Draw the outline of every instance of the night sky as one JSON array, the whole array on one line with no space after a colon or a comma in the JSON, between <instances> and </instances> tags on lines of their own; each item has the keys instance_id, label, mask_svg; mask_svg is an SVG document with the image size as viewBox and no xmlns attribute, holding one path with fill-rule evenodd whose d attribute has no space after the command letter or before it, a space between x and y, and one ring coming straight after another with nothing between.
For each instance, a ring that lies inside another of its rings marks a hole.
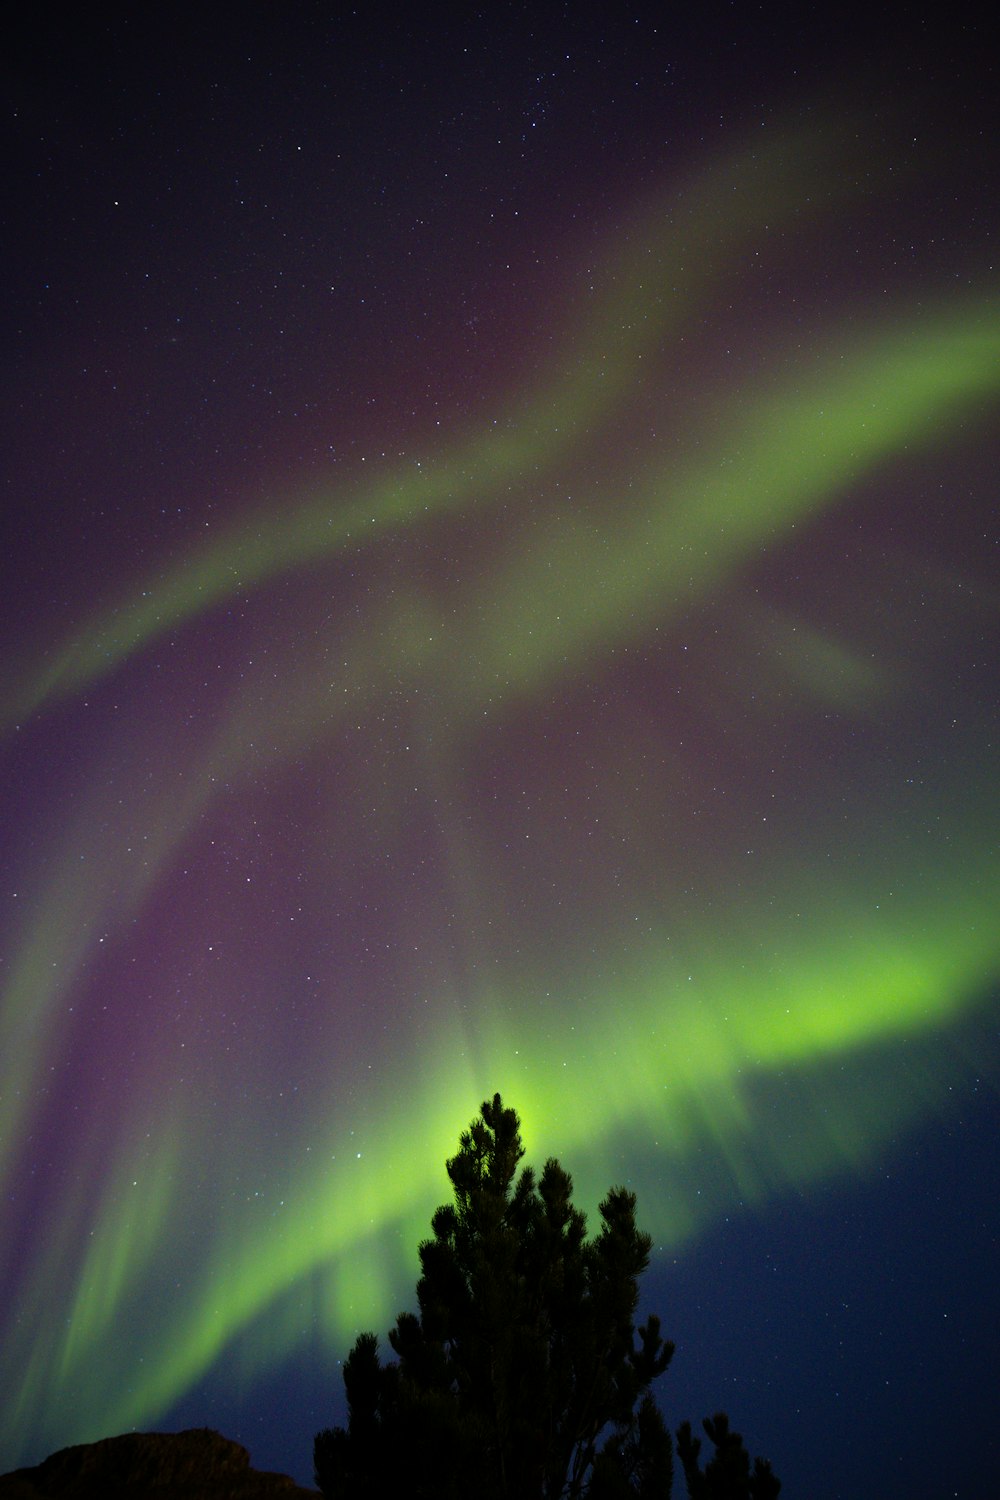
<instances>
[{"instance_id":1,"label":"night sky","mask_svg":"<svg viewBox=\"0 0 1000 1500\"><path fill-rule=\"evenodd\" d=\"M248 5L236 12L39 10L4 44L0 808L0 1471L127 1428L215 1427L248 1445L254 1464L311 1481L313 1433L344 1416L340 1363L357 1333L412 1305L418 1254L461 1131L496 1089L521 1113L529 1160L558 1155L590 1215L613 1182L633 1186L656 1249L643 1296L679 1349L658 1394L671 1425L723 1408L795 1497L984 1497L1000 1494L1000 1098L1000 692L1000 171L993 39L960 15L899 25L839 9L499 6L444 22L434 10Z\"/></svg>"}]
</instances>

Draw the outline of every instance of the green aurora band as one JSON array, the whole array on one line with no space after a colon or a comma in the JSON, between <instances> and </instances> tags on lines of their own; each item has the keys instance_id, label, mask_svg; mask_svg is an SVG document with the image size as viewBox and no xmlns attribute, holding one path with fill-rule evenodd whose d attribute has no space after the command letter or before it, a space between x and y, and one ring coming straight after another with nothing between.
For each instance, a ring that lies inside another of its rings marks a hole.
<instances>
[{"instance_id":1,"label":"green aurora band","mask_svg":"<svg viewBox=\"0 0 1000 1500\"><path fill-rule=\"evenodd\" d=\"M530 717L542 729L652 641L701 673L706 718L728 690L704 622L734 620L724 652L756 674L746 759L771 755L767 725L775 715L885 721L920 698L925 640L877 661L863 640L763 603L751 581L763 555L795 548L887 471L968 444L1000 395L1000 302L972 295L926 298L848 329L756 349L750 377L699 402L683 388L683 336L739 272L764 224L803 237L817 225L800 211L806 182L828 211L844 200L843 139L822 131L714 165L677 201L662 199L607 258L604 289L534 390L489 431L363 482L274 507L139 588L22 679L5 712L8 727L57 714L169 638L181 649L205 619L299 569L309 590L348 558L392 583L350 618L305 608L312 628L274 637L267 658L247 667L196 747L151 700L148 720L120 730L65 818L57 808L25 887L23 929L8 936L0 1047L20 1079L0 1099L0 1174L10 1183L41 1124L48 1077L73 1050L73 996L92 1004L99 951L127 954L133 930L187 862L203 821L289 783L348 732L402 760L386 705L398 702L422 780L449 791L441 857L462 926L498 933L499 953L467 975L415 968L408 989L424 1013L381 1042L376 1079L347 1104L330 1100L321 1045L303 1066L293 1157L273 1145L273 1127L224 1069L209 1082L193 1060L181 1075L138 1053L125 1131L112 1119L81 1123L69 1187L44 1209L44 1251L24 1270L18 1316L3 1325L4 1356L20 1375L0 1418L7 1446L69 1410L80 1438L156 1420L222 1357L238 1363L248 1383L295 1353L308 1328L341 1351L358 1327L385 1324L406 1284L457 1133L482 1095L500 1087L522 1112L531 1154L555 1151L573 1168L585 1200L634 1169L643 1215L661 1246L679 1245L727 1210L842 1171L864 1170L984 1061L966 1037L1000 972L998 822L986 730L971 708L947 778L900 807L890 766L845 767L842 816L810 829L810 845L836 852L819 869L807 858L795 809L773 811L774 833L737 868L735 824L720 824L722 853L689 882L700 855L681 833L667 870L658 831L627 827L638 856L633 933L608 912L572 960L525 917L509 946L514 876L471 813L473 771ZM372 839L389 845L407 805L360 765L355 780L381 820ZM110 767L136 787L152 754L184 768L128 807L111 788ZM463 559L431 582L388 561L421 541ZM665 827L692 784L687 754L663 746ZM220 971L207 964L189 977L190 1011L209 1014ZM263 1161L267 1194L233 1188L232 1162ZM872 1082L894 1048L908 1048L909 1066L889 1090ZM969 596L968 620L995 622L997 599ZM723 877L710 911L687 892ZM629 441L652 408L656 441ZM416 932L434 931L433 907L412 916ZM842 773L828 766L810 776L827 787Z\"/></svg>"}]
</instances>

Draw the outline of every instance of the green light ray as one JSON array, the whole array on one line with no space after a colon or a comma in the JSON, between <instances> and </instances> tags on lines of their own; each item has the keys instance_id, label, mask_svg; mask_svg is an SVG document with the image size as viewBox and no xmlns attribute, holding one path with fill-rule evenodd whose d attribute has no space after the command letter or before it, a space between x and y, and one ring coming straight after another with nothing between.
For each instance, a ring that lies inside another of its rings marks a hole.
<instances>
[{"instance_id":1,"label":"green light ray","mask_svg":"<svg viewBox=\"0 0 1000 1500\"><path fill-rule=\"evenodd\" d=\"M779 521L802 517L824 485L839 491L848 457L856 474L884 457L911 431L940 434L927 420L944 394L947 409L958 392L975 395L996 381L995 349L976 314L957 330L952 358L943 359L940 326L915 343L912 333L897 336L856 368L845 359L842 384L780 397L744 423L746 508L736 507L730 483L715 492L703 465L672 483L682 502L664 505L660 530L650 535L650 501L639 525L623 527L614 567L603 544L591 557L575 548L573 566L546 593L546 610L559 613L558 629L547 644L544 616L520 628L521 649L515 653L501 631L476 643L478 658L507 667L507 694L537 688L559 664L564 671L622 619L628 632L649 624L635 600L647 600L649 612L664 617L663 575L669 580L679 556L686 584L712 585ZM858 944L857 927L847 953L878 977L881 1008L852 972L858 1003L845 1009L846 981L830 982L835 966L811 986L810 1008L774 1012L781 992L772 975L749 1009L763 1067L773 1067L846 1051L940 1015L989 975L982 953L970 968L955 949L943 966L898 949L890 966L884 933L870 945ZM175 1341L176 1354L137 1393L123 1421L141 1411L162 1408L277 1296L325 1257L345 1255L353 1242L344 1203L332 1237L301 1227L255 1272L247 1268L213 1279L196 1321L198 1332ZM50 1053L53 1036L35 1023L78 974L88 945L107 917L108 890L68 875L61 895L56 887L21 955L4 1011L5 1024L18 1026L17 1051L39 1070ZM721 975L705 1010L680 1007L676 984L665 986L684 1064L675 1068L673 1129L683 1141L686 1126L677 1098L708 1098L703 1115L748 1127L743 1112L725 1109L737 1070L747 1066L744 1032L727 1048L712 1013L721 996ZM139 902L208 801L217 773L238 769L240 737L224 731L185 809L171 802L151 822L159 849L132 895ZM134 1269L107 1252L106 1232L98 1254L104 1298L95 1311L92 1273L85 1269L60 1364L73 1378ZM535 548L495 591L498 597L534 599L559 560L557 536ZM412 1207L429 1185L415 1162L405 1203L386 1188L372 1192L373 1218L390 1222ZM534 1110L566 1115L568 1097L549 1085L547 1102L533 1099L531 1080L514 1074L507 1089L522 1098L527 1121ZM625 1098L649 1098L655 1082L621 1067ZM612 577L595 624L591 600L596 578ZM887 373L903 388L879 421ZM488 1058L503 1055L502 1037L480 1038L479 1049ZM580 1078L586 1057L601 1050L593 1043L578 1054L566 1077ZM787 443L795 433L793 457L772 458L779 434ZM589 1114L586 1128L600 1133L617 1122ZM115 1245L129 1245L129 1236L110 1219ZM656 471L646 493L655 495L664 477ZM43 971L54 962L61 977L54 983ZM168 1194L150 1221L166 1216ZM367 678L371 664L364 660L355 673ZM316 727L307 714L304 732L312 735ZM984 912L977 930L991 931ZM501 625L511 610L494 612ZM996 899L987 879L979 887ZM398 632L404 657L406 630ZM366 1286L378 1279L369 1268ZM740 988L753 991L744 974Z\"/></svg>"},{"instance_id":2,"label":"green light ray","mask_svg":"<svg viewBox=\"0 0 1000 1500\"><path fill-rule=\"evenodd\" d=\"M401 1079L391 1120L373 1111L364 1124L361 1156L344 1158L339 1131L331 1127L318 1155L325 1166L288 1172L284 1209L263 1235L253 1216L236 1209L216 1215L208 1263L179 1310L163 1307L171 1335L154 1318L147 1345L123 1352L94 1392L95 1419L126 1426L165 1409L239 1337L311 1275L329 1271L329 1337L340 1344L359 1323L384 1321L413 1254L421 1222L441 1192L441 1166L466 1100L492 1084L521 1101L529 1150L557 1148L566 1160L583 1159L587 1195L619 1166L603 1142L629 1139L641 1183L653 1140L660 1142L661 1192L644 1196L644 1215L662 1245L674 1245L701 1227L728 1197L718 1182L699 1207L683 1192L685 1163L710 1144L712 1159L724 1164L732 1187L747 1203L845 1166L861 1168L925 1108L934 1081L901 1078L871 1101L860 1120L845 1114L836 1078L820 1092L798 1097L790 1116L769 1120L756 1112L755 1083L840 1060L855 1061L887 1041L934 1036L1000 976L1000 948L992 919L999 894L992 850L996 828L963 829L962 857L929 888L899 880L891 911L875 910L885 872L869 870L863 886L832 896L813 876L795 884L794 901L802 915L794 925L766 916L775 896L718 913L718 923L743 936L735 953L719 954L706 927L679 961L670 946L601 960L605 973L564 975L555 1028L535 1002L553 978L543 970L477 995L470 1041L445 1022L427 1053L439 1060L432 1076ZM142 1274L155 1226L167 1223L182 1189L171 1181L184 1153L164 1136L137 1217L129 1209L129 1189L110 1194L96 1246L82 1268L59 1360L65 1396L78 1387L107 1321L144 1293ZM282 1347L295 1336L291 1321L272 1335ZM899 871L900 853L888 850L883 864ZM126 1369L131 1389L121 1396Z\"/></svg>"},{"instance_id":3,"label":"green light ray","mask_svg":"<svg viewBox=\"0 0 1000 1500\"><path fill-rule=\"evenodd\" d=\"M973 302L939 307L856 339L853 348L828 349L785 373L775 392L736 399L733 416L719 415L707 457L657 459L629 484L628 503L612 525L541 523L484 567L474 587L430 600L414 585L380 608L378 632L367 617L336 643L335 672L327 664L329 641L318 637L313 655L302 643L279 675L268 661L249 677L213 752L212 774L220 784L240 775L246 744L256 743L255 769L293 757L343 718L368 714L392 684L411 692L430 680L448 704L450 718L474 728L488 715L582 674L616 645L635 642L713 596L759 555L762 545L777 547L899 452L933 451L982 416L984 399L1000 391L1000 304ZM881 684L871 664L850 659L843 645L800 623L789 667L813 692L873 702Z\"/></svg>"},{"instance_id":4,"label":"green light ray","mask_svg":"<svg viewBox=\"0 0 1000 1500\"><path fill-rule=\"evenodd\" d=\"M652 937L612 943L596 959L524 952L492 981L477 980L464 1021L446 1008L431 1010L421 1055L435 1061L415 1080L409 1038L386 1050L385 1081L361 1111L365 1148L344 1159L344 1114L317 1100L309 1163L267 1162L287 1185L280 1214L219 1196L197 1176L206 1137L238 1154L255 1123L239 1110L221 1131L165 1082L145 1102L150 1148L114 1144L105 1163L108 1186L86 1202L86 1170L25 1289L27 1322L4 1341L23 1376L18 1401L0 1420L8 1440L41 1413L75 1407L81 1437L153 1420L253 1330L249 1371L296 1347L296 1292L315 1279L329 1342L339 1345L360 1325L387 1321L442 1178L440 1166L477 1100L499 1086L523 1113L529 1150L541 1140L571 1165L581 1156L588 1195L621 1175L612 1143L626 1141L650 1182L664 1182L642 1205L659 1239L668 1246L699 1230L734 1191L750 1203L791 1184L864 1165L937 1097L943 1073L883 1093L855 1115L837 1090L836 1067L859 1066L886 1046L947 1034L1000 975L993 785L970 752L948 775L976 811L953 816L951 853L936 848L927 885L914 873L910 845L860 798L849 830L864 858L855 877L771 868L723 898L680 947L668 911L654 912ZM47 675L38 675L28 708L76 691L164 633L279 571L325 561L348 545L376 551L385 532L487 507L514 486L525 529L482 557L473 583L429 596L407 580L351 629L303 642L235 688L219 725L182 749L179 742L165 742L162 717L115 758L120 776L135 783L153 741L161 760L175 743L184 776L164 782L143 808L144 861L124 884L118 863L132 833L114 790L98 790L50 845L55 872L15 950L0 1014L0 1046L16 1057L22 1083L0 1101L0 1179L25 1147L46 1070L73 1039L62 1012L92 962L100 934L125 940L128 926L174 870L222 785L265 789L336 730L430 687L440 708L427 712L439 790L459 782L470 755L504 717L586 677L612 650L738 588L764 546L793 545L812 522L899 455L933 450L970 433L1000 388L1000 303L949 297L860 332L815 340L808 354L764 351L752 389L726 392L700 413L679 400L688 438L643 456L622 477L621 505L612 520L580 485L579 514L532 513L535 471L562 461L596 423L613 424L643 371L639 368L676 322L649 303L649 276L675 274L677 224L654 226L620 261L622 289L578 341L581 369L521 405L512 432L457 446L416 477L402 468L342 505L314 496L288 521L271 518L237 530L170 575L114 619L101 619ZM865 713L900 691L889 675L804 619L791 627L759 607L748 620L751 632L778 632L791 679L815 705ZM728 231L683 294L676 318L688 316L758 220L726 213L722 179L704 183L685 232ZM480 902L485 912L503 911L475 833L454 819L446 863L470 925ZM180 1221L204 1239L203 1255L181 1299L162 1283L163 1243ZM792 212L786 160L765 162L755 214ZM786 1076L823 1081L790 1104L779 1128L759 1107L760 1092ZM713 1192L696 1202L685 1175L700 1153L719 1163ZM381 798L382 838L391 841L392 793ZM93 877L80 880L79 851L88 848ZM58 1320L41 1314L61 1285Z\"/></svg>"},{"instance_id":5,"label":"green light ray","mask_svg":"<svg viewBox=\"0 0 1000 1500\"><path fill-rule=\"evenodd\" d=\"M117 941L161 881L216 790L210 765L204 776L186 775L182 782L167 780L144 804L142 829L136 827L136 811L106 789L110 777L96 774L85 804L59 836L46 862L57 871L33 905L26 933L12 949L10 975L0 992L0 1055L17 1058L21 1087L0 1094L0 1184L6 1181L45 1093L44 1076L70 1048L74 1030L69 995L98 959L106 940ZM151 737L168 757L171 737L168 727L159 725ZM133 749L132 762L138 765L146 758L150 736L142 735Z\"/></svg>"},{"instance_id":6,"label":"green light ray","mask_svg":"<svg viewBox=\"0 0 1000 1500\"><path fill-rule=\"evenodd\" d=\"M812 230L843 199L853 178L848 164L857 151L855 132L841 120L828 119L813 127L776 130L770 140L713 162L678 193L665 194L644 217L628 224L600 276L601 289L583 324L535 386L483 434L460 439L425 463L406 462L369 484L323 486L294 503L270 503L248 523L237 523L178 565L149 577L140 589L94 620L46 666L26 672L31 684L6 710L8 726L98 680L137 652L227 599L238 597L276 575L367 546L388 530L423 525L441 516L498 504L513 486L566 456L594 424L611 421L644 373L649 356L674 337L710 295L717 279L744 259L755 234L783 225L789 234ZM868 177L878 169L866 159Z\"/></svg>"}]
</instances>

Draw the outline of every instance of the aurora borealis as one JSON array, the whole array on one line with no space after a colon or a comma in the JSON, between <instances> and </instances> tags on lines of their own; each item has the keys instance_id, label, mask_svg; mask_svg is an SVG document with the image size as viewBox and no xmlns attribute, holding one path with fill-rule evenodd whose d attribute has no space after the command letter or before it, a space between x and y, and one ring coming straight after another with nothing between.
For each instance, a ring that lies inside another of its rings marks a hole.
<instances>
[{"instance_id":1,"label":"aurora borealis","mask_svg":"<svg viewBox=\"0 0 1000 1500\"><path fill-rule=\"evenodd\" d=\"M856 1338L844 1286L962 1329L921 1410L865 1386L877 1358L836 1372L884 1440L882 1495L939 1472L974 1497L976 1468L933 1463L911 1431L941 1418L942 1387L968 1410L996 1352L996 1306L979 1303L996 1253L997 1002L1000 967L997 758L1000 295L995 274L996 150L983 76L969 56L923 35L890 76L805 23L778 48L767 24L671 23L643 10L618 27L514 14L441 30L249 12L244 36L150 21L25 44L7 77L10 223L5 493L0 1061L0 1470L129 1426L212 1425L249 1444L256 1463L309 1477L311 1433L336 1417L340 1360L361 1327L385 1328L412 1291L417 1246L444 1191L443 1162L483 1098L498 1088L521 1113L531 1158L559 1155L591 1212L608 1184L628 1180L657 1246L650 1291L681 1346L661 1399L692 1415L704 1383L800 1494L856 1494L821 1350ZM973 1202L889 1250L913 1163L926 1157ZM849 1226L827 1269L832 1301L821 1314L803 1263L822 1214ZM705 1341L733 1366L688 1365L680 1294L698 1285ZM896 1365L922 1361L891 1310L869 1332ZM712 1310L738 1289L745 1324L718 1342ZM766 1331L783 1353L752 1366Z\"/></svg>"}]
</instances>

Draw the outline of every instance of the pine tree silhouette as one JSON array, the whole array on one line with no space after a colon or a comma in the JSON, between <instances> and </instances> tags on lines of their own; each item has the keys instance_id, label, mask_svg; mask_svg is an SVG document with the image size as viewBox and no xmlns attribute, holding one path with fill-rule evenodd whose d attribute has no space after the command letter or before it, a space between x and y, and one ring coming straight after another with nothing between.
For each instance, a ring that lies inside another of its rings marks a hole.
<instances>
[{"instance_id":1,"label":"pine tree silhouette","mask_svg":"<svg viewBox=\"0 0 1000 1500\"><path fill-rule=\"evenodd\" d=\"M640 1278L648 1264L652 1240L636 1226L634 1193L613 1187L599 1207L601 1230L588 1241L585 1217L572 1203L572 1179L552 1157L537 1180L532 1167L519 1168L524 1154L518 1116L496 1094L462 1135L458 1153L445 1164L455 1200L438 1208L432 1219L432 1237L421 1244L416 1313L402 1312L388 1338L397 1359L382 1363L375 1333L361 1334L344 1365L349 1424L317 1434L314 1450L316 1482L328 1500L381 1500L404 1495L420 1500L592 1500L666 1500L672 1487L672 1440L649 1389L674 1354L654 1315L635 1328ZM700 1441L687 1436L680 1450L690 1497L772 1500L779 1488L766 1464L749 1471L749 1459L723 1414L708 1429L718 1452L703 1476L697 1464ZM744 1489L719 1487L744 1470Z\"/></svg>"}]
</instances>

